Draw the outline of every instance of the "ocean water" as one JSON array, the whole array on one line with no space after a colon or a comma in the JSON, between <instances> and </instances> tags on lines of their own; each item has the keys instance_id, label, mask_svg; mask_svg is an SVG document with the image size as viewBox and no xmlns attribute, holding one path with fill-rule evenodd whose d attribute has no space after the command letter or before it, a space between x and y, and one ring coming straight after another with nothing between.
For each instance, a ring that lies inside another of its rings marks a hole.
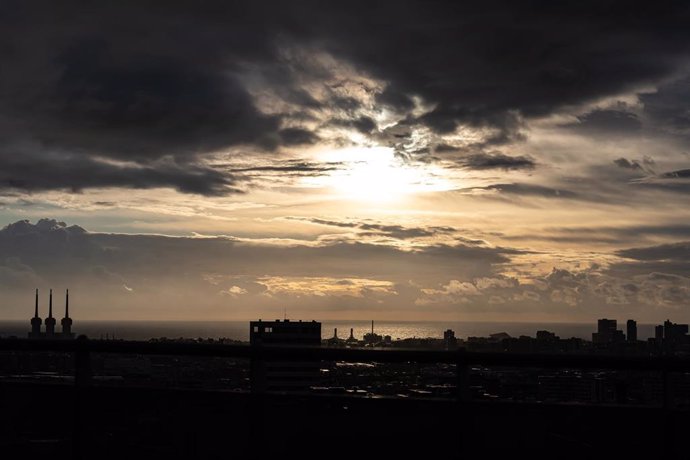
<instances>
[{"instance_id":1,"label":"ocean water","mask_svg":"<svg viewBox=\"0 0 690 460\"><path fill-rule=\"evenodd\" d=\"M113 337L126 340L145 340L162 337L173 338L225 338L244 341L249 341L249 321L81 321L74 319L73 330L76 334L84 334L90 338ZM451 329L455 331L456 337L464 339L470 336L487 336L494 333L505 332L514 337L522 335L535 336L537 330L546 330L554 332L562 338L576 337L591 340L591 335L596 329L596 322L589 323L552 323L449 321L445 322L385 321L376 321L375 332L381 335L389 335L394 339L415 337L420 338L442 338L444 330ZM351 327L355 337L361 339L363 335L371 330L371 321L322 321L322 338L332 337L336 327L340 338L347 338ZM29 319L25 321L0 321L0 337L26 337L30 327ZM643 340L654 335L654 324L638 324L638 339ZM624 323L618 327L624 330Z\"/></svg>"}]
</instances>

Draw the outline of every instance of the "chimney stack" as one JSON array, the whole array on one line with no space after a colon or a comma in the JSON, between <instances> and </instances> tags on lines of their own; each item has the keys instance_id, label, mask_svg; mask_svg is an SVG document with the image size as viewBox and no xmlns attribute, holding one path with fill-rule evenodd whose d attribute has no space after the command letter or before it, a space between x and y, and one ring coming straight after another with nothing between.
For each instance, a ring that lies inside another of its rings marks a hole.
<instances>
[{"instance_id":1,"label":"chimney stack","mask_svg":"<svg viewBox=\"0 0 690 460\"><path fill-rule=\"evenodd\" d=\"M62 332L61 337L66 339L74 337L71 331L72 320L69 316L69 291L67 288L66 292L65 305L65 317L61 320Z\"/></svg>"},{"instance_id":2,"label":"chimney stack","mask_svg":"<svg viewBox=\"0 0 690 460\"><path fill-rule=\"evenodd\" d=\"M29 338L33 338L35 339L41 337L41 327L42 321L38 314L38 289L36 289L35 294L35 312L34 317L30 320L31 326L31 331L29 334Z\"/></svg>"},{"instance_id":3,"label":"chimney stack","mask_svg":"<svg viewBox=\"0 0 690 460\"><path fill-rule=\"evenodd\" d=\"M49 298L49 316L45 319L46 332L46 336L50 337L54 337L55 333L55 327L56 321L53 317L52 312L52 289L50 289Z\"/></svg>"}]
</instances>

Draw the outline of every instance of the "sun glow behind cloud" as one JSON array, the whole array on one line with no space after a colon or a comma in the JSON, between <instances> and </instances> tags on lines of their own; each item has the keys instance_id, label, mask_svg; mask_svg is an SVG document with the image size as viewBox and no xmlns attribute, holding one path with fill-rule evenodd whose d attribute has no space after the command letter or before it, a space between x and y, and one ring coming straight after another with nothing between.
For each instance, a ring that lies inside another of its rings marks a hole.
<instances>
[{"instance_id":1,"label":"sun glow behind cloud","mask_svg":"<svg viewBox=\"0 0 690 460\"><path fill-rule=\"evenodd\" d=\"M448 190L454 187L446 178L442 169L428 165L414 165L397 158L392 148L384 147L353 147L323 152L318 155L320 161L343 163L343 168L323 177L305 178L305 185L328 188L340 199L380 203L400 201L410 194Z\"/></svg>"}]
</instances>

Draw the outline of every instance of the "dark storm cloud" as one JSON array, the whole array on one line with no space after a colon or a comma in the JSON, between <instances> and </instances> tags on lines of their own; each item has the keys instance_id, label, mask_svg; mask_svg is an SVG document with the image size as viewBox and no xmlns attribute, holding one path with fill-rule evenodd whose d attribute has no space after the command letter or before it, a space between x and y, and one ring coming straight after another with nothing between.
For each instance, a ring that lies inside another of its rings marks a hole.
<instances>
[{"instance_id":1,"label":"dark storm cloud","mask_svg":"<svg viewBox=\"0 0 690 460\"><path fill-rule=\"evenodd\" d=\"M690 169L683 169L681 170L671 171L654 176L646 178L636 182L637 185L662 191L676 193L685 194L690 193Z\"/></svg>"},{"instance_id":2,"label":"dark storm cloud","mask_svg":"<svg viewBox=\"0 0 690 460\"><path fill-rule=\"evenodd\" d=\"M307 175L326 173L340 169L342 164L337 162L317 163L302 161L289 160L285 162L278 162L274 165L264 165L239 168L231 168L230 171L234 173L270 172L296 174L299 175L303 173Z\"/></svg>"},{"instance_id":3,"label":"dark storm cloud","mask_svg":"<svg viewBox=\"0 0 690 460\"><path fill-rule=\"evenodd\" d=\"M609 268L612 273L617 273L636 274L640 275L652 273L663 273L670 277L679 278L683 278L686 283L690 285L690 241L683 241L674 243L645 247L638 247L621 250L615 254L630 260L621 262L613 265ZM690 301L690 289L686 295L685 302Z\"/></svg>"},{"instance_id":4,"label":"dark storm cloud","mask_svg":"<svg viewBox=\"0 0 690 460\"><path fill-rule=\"evenodd\" d=\"M407 227L399 225L388 225L365 222L354 222L338 221L316 218L299 218L295 217L291 220L304 221L320 225L361 230L361 235L366 236L383 236L398 239L408 239L426 237L431 237L439 235L448 235L458 232L454 227L440 226L418 227ZM484 242L473 241L473 244L479 244Z\"/></svg>"},{"instance_id":5,"label":"dark storm cloud","mask_svg":"<svg viewBox=\"0 0 690 460\"><path fill-rule=\"evenodd\" d=\"M21 221L11 224L0 230L0 251L4 258L16 258L12 265L15 271L35 271L37 276L47 278L81 279L92 276L97 266L115 275L117 280L124 280L133 285L142 284L151 279L165 277L200 277L205 273L219 273L252 276L315 276L393 278L410 279L417 278L432 279L447 271L483 276L491 272L493 264L507 262L515 250L496 248L474 247L463 244L421 247L411 251L404 251L391 246L351 242L340 242L318 246L297 245L287 246L273 246L244 244L227 237L202 238L167 237L156 235L134 235L90 233L78 226L70 226L52 219L43 219L34 224L28 221ZM421 266L429 269L420 271Z\"/></svg>"},{"instance_id":6,"label":"dark storm cloud","mask_svg":"<svg viewBox=\"0 0 690 460\"><path fill-rule=\"evenodd\" d=\"M640 131L642 124L637 115L633 113L622 110L608 109L598 109L578 117L578 123L564 125L567 127L586 134L595 134L600 133L605 135L618 134L630 135Z\"/></svg>"},{"instance_id":7,"label":"dark storm cloud","mask_svg":"<svg viewBox=\"0 0 690 460\"><path fill-rule=\"evenodd\" d=\"M248 93L236 79L226 73L227 69L202 67L189 56L170 56L162 49L146 52L129 48L136 44L127 42L127 37L113 36L99 38L69 37L64 49L40 50L51 53L46 62L39 63L47 75L31 75L30 80L41 86L34 88L21 84L24 69L14 68L5 79L6 89L3 93L2 116L14 116L3 123L4 128L13 130L12 137L23 136L37 140L50 147L139 160L144 160L169 155L187 156L239 143L259 143L271 148L276 141L270 137L278 127L278 118L263 115L256 110ZM17 81L9 81L13 76Z\"/></svg>"},{"instance_id":8,"label":"dark storm cloud","mask_svg":"<svg viewBox=\"0 0 690 460\"><path fill-rule=\"evenodd\" d=\"M686 241L671 244L667 244L649 247L625 249L618 252L618 255L624 257L643 261L656 260L675 260L688 261L690 264L690 242Z\"/></svg>"},{"instance_id":9,"label":"dark storm cloud","mask_svg":"<svg viewBox=\"0 0 690 460\"><path fill-rule=\"evenodd\" d=\"M159 187L172 187L181 192L213 196L240 191L235 186L236 180L231 176L205 166L163 159L142 164L116 164L89 157L72 154L39 152L16 149L5 158L0 154L5 163L0 171L0 189L18 189L31 192L57 189L61 189L79 192L86 188L101 187L123 187L143 189Z\"/></svg>"},{"instance_id":10,"label":"dark storm cloud","mask_svg":"<svg viewBox=\"0 0 690 460\"><path fill-rule=\"evenodd\" d=\"M359 132L363 134L367 134L371 133L377 129L377 125L375 121L371 118L366 116L362 116L355 119L350 120L346 119L334 119L329 122L331 125L338 126L348 127L356 129Z\"/></svg>"},{"instance_id":11,"label":"dark storm cloud","mask_svg":"<svg viewBox=\"0 0 690 460\"><path fill-rule=\"evenodd\" d=\"M639 95L640 102L644 105L644 112L660 129L687 136L690 135L690 114L687 109L690 102L690 76L672 81L658 87L657 91L645 93Z\"/></svg>"},{"instance_id":12,"label":"dark storm cloud","mask_svg":"<svg viewBox=\"0 0 690 460\"><path fill-rule=\"evenodd\" d=\"M489 152L487 153L478 153L469 155L458 160L462 166L469 169L480 170L498 169L509 170L527 170L534 169L536 165L535 161L531 158L526 156L511 156L498 152Z\"/></svg>"},{"instance_id":13,"label":"dark storm cloud","mask_svg":"<svg viewBox=\"0 0 690 460\"><path fill-rule=\"evenodd\" d=\"M626 169L639 170L643 170L642 166L638 161L634 160L629 160L625 158L622 157L612 161L617 166Z\"/></svg>"},{"instance_id":14,"label":"dark storm cloud","mask_svg":"<svg viewBox=\"0 0 690 460\"><path fill-rule=\"evenodd\" d=\"M660 177L668 179L690 179L690 169L685 169L683 170L678 170L665 173L661 174L661 176Z\"/></svg>"},{"instance_id":15,"label":"dark storm cloud","mask_svg":"<svg viewBox=\"0 0 690 460\"><path fill-rule=\"evenodd\" d=\"M619 254L632 259L604 269L599 266L578 270L554 267L549 274L528 276L523 280L500 274L500 269L511 263L511 257L529 255L524 251L508 248L473 247L463 244L438 244L403 250L393 246L340 241L331 244L278 246L254 244L227 237L198 238L92 233L80 227L49 219L43 219L38 222L20 221L0 229L0 281L6 301L6 315L18 318L32 314L34 287L70 288L75 294L75 307L82 318L116 315L131 317L175 317L198 318L211 313L232 312L261 317L260 311L280 311L286 305L294 311L304 308L321 315L338 310L350 295L352 307L371 312L376 306L383 311L417 310L421 305L431 314L464 305L468 312L570 312L577 305L580 319L589 319L610 306L623 305L629 313L643 313L651 307L690 307L690 278L681 275L688 272L689 243L625 250ZM342 294L344 288L357 289L358 283L365 287L349 294ZM45 293L41 290L41 312L45 312Z\"/></svg>"},{"instance_id":16,"label":"dark storm cloud","mask_svg":"<svg viewBox=\"0 0 690 460\"><path fill-rule=\"evenodd\" d=\"M459 148L448 144L440 144L436 146L435 145L434 152L437 153L451 153L456 152L460 149Z\"/></svg>"},{"instance_id":17,"label":"dark storm cloud","mask_svg":"<svg viewBox=\"0 0 690 460\"><path fill-rule=\"evenodd\" d=\"M283 144L289 146L314 144L320 139L314 132L299 128L287 128L279 131L279 136Z\"/></svg>"},{"instance_id":18,"label":"dark storm cloud","mask_svg":"<svg viewBox=\"0 0 690 460\"><path fill-rule=\"evenodd\" d=\"M0 37L3 71L0 77L0 140L5 147L30 142L37 147L28 170L11 186L31 190L69 187L59 181L44 181L43 164L69 163L72 156L84 158L80 177L72 177L76 189L101 186L143 187L166 186L197 193L229 193L233 178L219 179L211 171L201 171L205 153L243 144L262 150L319 142L316 133L295 125L294 113L261 113L248 86L254 82L300 108L317 111L326 105L353 115L362 103L355 97L334 94L322 102L302 86L294 72L310 73L316 80L326 77L311 67L283 59L281 49L287 45L325 52L386 84L377 101L407 116L409 123L425 125L438 133L452 133L459 125L492 130L481 143L494 146L519 140L526 119L547 115L558 109L658 81L679 69L688 50L688 7L676 4L636 9L602 2L524 5L507 2L464 4L448 2L398 2L394 4L298 2L207 2L193 6L167 3L163 8L140 1L92 4L37 2L9 2L0 18ZM687 120L668 94L678 94L679 88L647 97L645 111L682 129ZM145 171L103 171L104 166L94 158L126 160ZM369 118L353 118L352 127L366 134L375 128ZM426 114L412 116L415 96L434 108ZM14 150L0 148L0 167L13 163ZM170 156L182 171L158 171ZM196 184L196 176L209 174L211 188ZM67 152L63 158L52 155L54 151Z\"/></svg>"},{"instance_id":19,"label":"dark storm cloud","mask_svg":"<svg viewBox=\"0 0 690 460\"><path fill-rule=\"evenodd\" d=\"M618 245L631 245L649 239L653 240L659 237L678 239L690 238L690 225L684 224L669 224L667 225L644 225L612 227L613 226L590 227L545 227L539 233L537 239L565 243L602 243ZM502 238L509 240L535 240L535 234L526 234L522 235L503 235Z\"/></svg>"},{"instance_id":20,"label":"dark storm cloud","mask_svg":"<svg viewBox=\"0 0 690 460\"><path fill-rule=\"evenodd\" d=\"M483 190L496 191L502 194L535 197L551 198L570 199L585 199L578 194L570 190L558 189L533 184L519 183L506 183L502 184L494 184L483 187L474 187L468 191L479 190Z\"/></svg>"},{"instance_id":21,"label":"dark storm cloud","mask_svg":"<svg viewBox=\"0 0 690 460\"><path fill-rule=\"evenodd\" d=\"M351 26L356 32L347 42L341 25L348 24L347 12L339 12L340 26L328 20L324 26L341 35L333 47L347 54L375 74L391 82L382 101L393 101L391 105L399 107L409 106L409 96L417 94L438 105L420 120L439 132L450 132L458 125L511 127L517 118L509 116L514 111L528 117L548 114L556 108L628 89L634 85L667 75L678 66L677 55L686 51L687 41L683 25L688 15L685 7L630 11L624 16L616 4L561 4L536 8L493 2L472 5L445 3L435 3L422 9L418 3L407 2L393 9L375 8L359 19L360 24ZM386 32L385 37L372 36L384 25Z\"/></svg>"}]
</instances>

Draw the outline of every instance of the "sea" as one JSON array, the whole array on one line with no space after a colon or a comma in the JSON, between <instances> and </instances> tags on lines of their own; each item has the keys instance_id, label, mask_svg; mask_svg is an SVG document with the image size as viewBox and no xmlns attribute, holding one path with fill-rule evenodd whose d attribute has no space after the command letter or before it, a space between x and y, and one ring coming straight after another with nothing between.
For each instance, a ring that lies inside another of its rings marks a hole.
<instances>
[{"instance_id":1,"label":"sea","mask_svg":"<svg viewBox=\"0 0 690 460\"><path fill-rule=\"evenodd\" d=\"M504 332L515 338L523 335L535 337L537 330L548 330L563 338L575 337L590 340L592 332L596 332L596 323L479 322L473 321L376 321L373 326L376 333L383 336L390 335L393 340L408 338L442 338L445 330L450 329L454 331L457 338L465 339L469 337L485 337L495 333ZM249 341L249 321L81 321L74 319L73 330L76 334L98 339L103 338L129 340L148 340L152 338L211 338L216 339L223 338L242 341ZM348 338L352 328L355 338L361 339L364 334L371 331L371 321L332 320L334 321L322 321L322 339L333 337L336 327L340 338ZM30 327L29 321L7 320L0 322L0 338L17 337L26 337ZM638 324L638 339L643 340L654 335L654 324ZM625 330L625 323L621 323L618 328Z\"/></svg>"}]
</instances>

